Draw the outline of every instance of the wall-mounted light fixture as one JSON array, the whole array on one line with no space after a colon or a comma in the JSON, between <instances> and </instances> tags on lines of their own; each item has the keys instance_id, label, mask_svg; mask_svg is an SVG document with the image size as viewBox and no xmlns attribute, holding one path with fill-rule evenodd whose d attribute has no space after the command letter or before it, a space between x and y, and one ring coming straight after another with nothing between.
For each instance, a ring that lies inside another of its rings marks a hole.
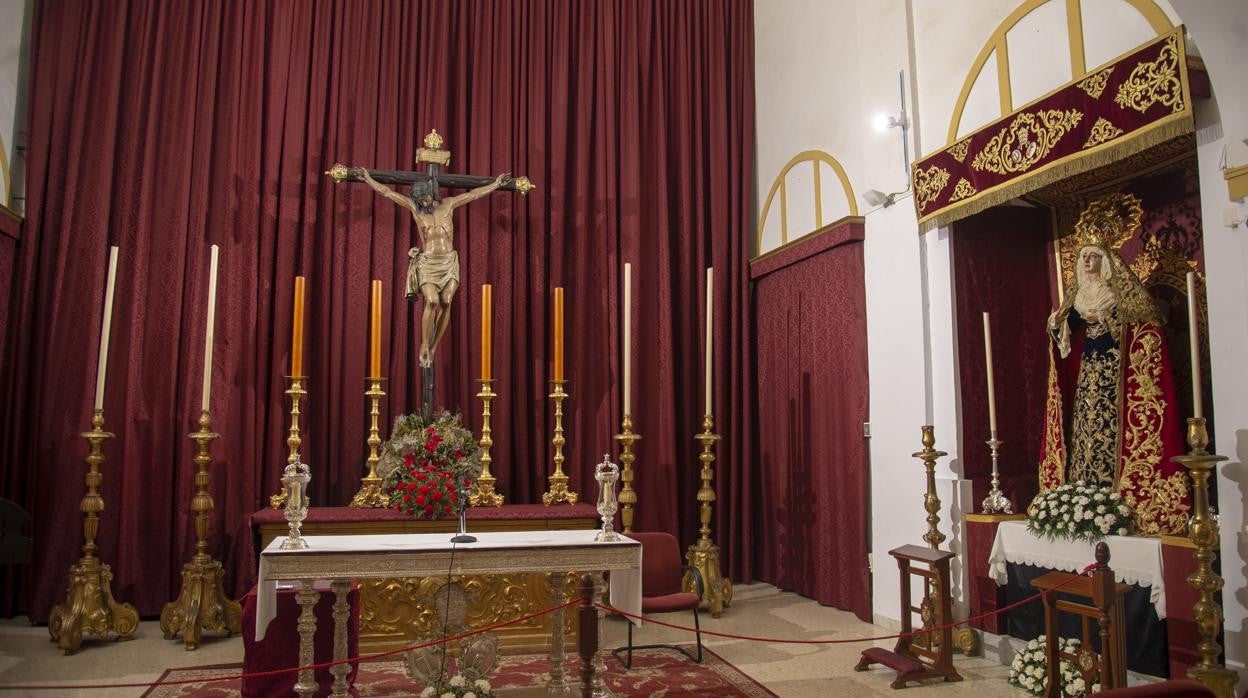
<instances>
[{"instance_id":1,"label":"wall-mounted light fixture","mask_svg":"<svg viewBox=\"0 0 1248 698\"><path fill-rule=\"evenodd\" d=\"M867 204L874 207L887 207L891 205L895 202L895 194L888 194L876 189L869 189L862 193L862 197Z\"/></svg>"}]
</instances>

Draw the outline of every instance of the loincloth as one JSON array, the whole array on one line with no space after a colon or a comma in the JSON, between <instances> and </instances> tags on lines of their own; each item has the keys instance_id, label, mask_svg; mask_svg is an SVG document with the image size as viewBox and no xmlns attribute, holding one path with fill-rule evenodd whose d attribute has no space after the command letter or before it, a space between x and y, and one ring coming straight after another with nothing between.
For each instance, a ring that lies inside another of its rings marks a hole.
<instances>
[{"instance_id":1,"label":"loincloth","mask_svg":"<svg viewBox=\"0 0 1248 698\"><path fill-rule=\"evenodd\" d=\"M405 288L406 296L410 301L421 297L421 286L433 284L440 294L452 280L456 282L460 281L458 254L454 251L439 255L424 253L414 247L409 250L409 265Z\"/></svg>"}]
</instances>

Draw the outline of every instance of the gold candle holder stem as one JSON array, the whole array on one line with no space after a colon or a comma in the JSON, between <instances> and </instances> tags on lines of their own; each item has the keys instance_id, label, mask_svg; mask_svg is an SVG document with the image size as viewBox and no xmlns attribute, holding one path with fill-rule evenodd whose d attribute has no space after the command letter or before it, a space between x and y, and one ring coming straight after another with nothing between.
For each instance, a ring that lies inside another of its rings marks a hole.
<instances>
[{"instance_id":1,"label":"gold candle holder stem","mask_svg":"<svg viewBox=\"0 0 1248 698\"><path fill-rule=\"evenodd\" d=\"M554 450L554 473L548 477L549 490L542 495L543 504L548 506L554 503L564 502L575 504L580 496L568 488L569 477L564 473L562 465L564 461L563 447L566 443L563 426L563 402L569 395L564 391L567 380L552 380L554 387L552 392L548 397L554 401L554 414L555 422L552 443Z\"/></svg>"},{"instance_id":2,"label":"gold candle holder stem","mask_svg":"<svg viewBox=\"0 0 1248 698\"><path fill-rule=\"evenodd\" d=\"M102 443L115 435L103 430L104 420L102 408L93 409L91 430L80 435L88 441L86 492L79 506L83 514L84 544L82 548L83 556L71 568L66 602L52 607L48 628L51 637L66 654L72 654L80 648L84 632L104 636L115 632L119 639L130 639L137 628L138 614L133 605L118 603L113 597L111 591L112 572L109 566L100 562L96 556L99 515L104 509L104 501L98 490L103 478L100 468L105 459L102 450Z\"/></svg>"},{"instance_id":3,"label":"gold candle holder stem","mask_svg":"<svg viewBox=\"0 0 1248 698\"><path fill-rule=\"evenodd\" d=\"M302 441L299 421L301 413L300 403L307 394L303 387L304 376L286 376L291 386L284 392L291 398L291 419L289 433L287 440L289 451L287 463L291 464L298 460ZM271 496L269 501L271 508L278 509L284 507L288 496L287 488L283 482L280 492Z\"/></svg>"},{"instance_id":4,"label":"gold candle holder stem","mask_svg":"<svg viewBox=\"0 0 1248 698\"><path fill-rule=\"evenodd\" d=\"M482 401L482 426L480 439L482 471L475 482L469 496L469 505L474 506L485 506L502 507L505 498L495 491L496 480L491 471L492 458L490 452L493 443L491 427L491 402L497 396L492 389L493 379L482 378L481 389L477 395Z\"/></svg>"},{"instance_id":5,"label":"gold candle holder stem","mask_svg":"<svg viewBox=\"0 0 1248 698\"><path fill-rule=\"evenodd\" d=\"M224 632L228 635L241 632L241 605L225 596L223 587L224 573L222 565L208 554L208 536L211 512L215 509L210 489L211 481L211 444L219 435L211 431L211 418L208 411L202 411L199 421L199 430L187 435L197 443L197 454L193 459L197 467L195 478L196 492L192 499L191 508L195 515L196 551L190 563L184 566L182 574L182 588L177 600L163 606L160 623L165 639L172 639L180 633L187 650L197 649L203 631Z\"/></svg>"},{"instance_id":6,"label":"gold candle holder stem","mask_svg":"<svg viewBox=\"0 0 1248 698\"><path fill-rule=\"evenodd\" d=\"M933 448L935 441L933 425L926 425L921 428L922 433L921 442L924 448L920 451L912 453L912 457L920 459L924 464L926 471L926 492L924 496L924 508L927 512L928 531L923 535L923 539L934 550L939 550L940 545L947 537L938 530L939 516L941 502L938 496L935 483L935 465L938 458L946 456L946 452L938 451Z\"/></svg>"},{"instance_id":7,"label":"gold candle holder stem","mask_svg":"<svg viewBox=\"0 0 1248 698\"><path fill-rule=\"evenodd\" d=\"M1205 419L1200 417L1188 418L1187 442L1190 450L1188 454L1172 458L1187 469L1191 479L1193 504L1189 533L1195 547L1196 570L1188 578L1188 582L1200 595L1194 607L1194 615L1200 639L1197 645L1200 661L1188 670L1188 676L1206 685L1220 698L1234 698L1237 674L1227 669L1220 661L1222 648L1217 639L1222 627L1223 611L1215 596L1223 588L1224 580L1212 569L1220 542L1219 522L1213 515L1209 504L1208 483L1219 462L1228 458L1206 452L1209 440Z\"/></svg>"},{"instance_id":8,"label":"gold candle holder stem","mask_svg":"<svg viewBox=\"0 0 1248 698\"><path fill-rule=\"evenodd\" d=\"M368 472L361 480L361 486L348 506L356 508L385 508L389 502L382 492L381 479L377 474L376 467L380 460L379 448L382 443L379 431L380 399L386 395L381 386L383 379L379 377L368 378L369 388L365 393L370 405L370 424L369 435L366 441L369 449L369 455L367 459Z\"/></svg>"},{"instance_id":9,"label":"gold candle holder stem","mask_svg":"<svg viewBox=\"0 0 1248 698\"><path fill-rule=\"evenodd\" d=\"M714 473L712 466L715 460L715 446L720 437L713 433L714 424L712 415L707 413L702 422L703 431L695 437L702 445L702 452L699 457L701 464L700 474L701 484L696 496L699 506L700 528L698 541L687 549L686 558L688 565L698 568L704 583L704 598L713 617L721 617L724 608L730 606L733 594L731 581L721 575L717 547L711 539L711 522L716 494L712 485ZM682 584L684 591L695 591L693 574L686 574Z\"/></svg>"},{"instance_id":10,"label":"gold candle holder stem","mask_svg":"<svg viewBox=\"0 0 1248 698\"><path fill-rule=\"evenodd\" d=\"M632 485L634 478L633 464L635 460L633 446L636 441L640 440L641 436L632 432L633 421L630 414L625 414L622 419L621 426L621 432L613 437L621 444L620 460L621 466L620 476L621 490L618 495L622 524L623 533L631 533L635 506L637 502L637 494Z\"/></svg>"}]
</instances>

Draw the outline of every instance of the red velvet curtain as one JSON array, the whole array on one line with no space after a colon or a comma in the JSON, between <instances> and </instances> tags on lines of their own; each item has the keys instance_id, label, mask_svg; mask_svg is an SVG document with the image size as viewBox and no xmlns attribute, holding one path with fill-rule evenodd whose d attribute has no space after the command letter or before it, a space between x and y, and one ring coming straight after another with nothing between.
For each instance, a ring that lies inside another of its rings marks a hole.
<instances>
[{"instance_id":1,"label":"red velvet curtain","mask_svg":"<svg viewBox=\"0 0 1248 698\"><path fill-rule=\"evenodd\" d=\"M963 476L972 480L975 511L989 490L992 464L988 445L989 431L983 313L990 313L993 347L998 436L1002 442L998 464L1002 492L1011 500L1015 514L1023 512L1038 490L1037 473L1043 431L1048 365L1046 322L1052 306L1050 295L1053 256L1049 209L999 206L953 223L952 235L954 276L957 288L955 300L963 451Z\"/></svg>"},{"instance_id":2,"label":"red velvet curtain","mask_svg":"<svg viewBox=\"0 0 1248 698\"><path fill-rule=\"evenodd\" d=\"M28 224L17 266L14 332L3 367L6 411L0 424L8 494L33 512L38 550L28 611L38 621L63 597L69 565L79 556L85 444L79 435L89 424L108 245L122 248L104 409L113 438L105 448L100 557L114 568L114 594L149 616L177 595L180 567L192 555L193 442L201 377L209 244L222 245L213 376L213 511L210 551L228 566L232 594L255 572L243 566L244 518L278 489L285 447L293 276L308 276L303 457L312 464L314 504L344 505L365 471L368 280L384 280L383 419L417 407L420 385L415 354L420 308L404 302L402 284L413 227L407 214L361 185L335 185L321 173L334 163L409 170L424 134L434 127L446 137L454 173L528 175L539 187L526 198L503 192L471 205L456 217L462 281L437 367L437 403L463 412L477 430L480 286L494 284L494 471L509 502L532 503L546 489L553 418L548 403L552 288L567 288L567 470L583 499L597 495L591 472L619 428L619 285L623 261L634 262L635 371L637 529L677 531L690 544L697 528L697 430L701 419L702 269L716 267L715 337L718 450L716 538L735 577L747 570L749 490L744 481L751 444L745 421L751 348L745 333L753 128L752 3L728 0L676 3L651 0L488 2L353 0L169 3L158 0L83 0L34 6Z\"/></svg>"},{"instance_id":3,"label":"red velvet curtain","mask_svg":"<svg viewBox=\"0 0 1248 698\"><path fill-rule=\"evenodd\" d=\"M757 330L759 472L754 476L761 506L755 516L757 560L756 573L759 579L813 598L821 603L853 611L861 620L871 619L870 575L867 568L869 465L863 426L868 414L868 371L862 223L852 223L821 234L753 264L755 287L753 315Z\"/></svg>"}]
</instances>

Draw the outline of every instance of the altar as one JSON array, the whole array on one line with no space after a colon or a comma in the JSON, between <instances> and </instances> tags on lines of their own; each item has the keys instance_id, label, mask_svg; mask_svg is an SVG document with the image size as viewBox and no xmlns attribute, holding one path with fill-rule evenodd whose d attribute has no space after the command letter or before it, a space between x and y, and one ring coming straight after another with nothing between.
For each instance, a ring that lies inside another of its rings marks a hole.
<instances>
[{"instance_id":1,"label":"altar","mask_svg":"<svg viewBox=\"0 0 1248 698\"><path fill-rule=\"evenodd\" d=\"M556 578L577 572L612 572L609 603L629 613L641 614L641 545L623 536L618 542L596 542L594 530L567 530L563 531L517 531L477 533L477 542L453 544L445 534L306 536L307 549L281 550L282 539L275 539L260 554L255 639L262 640L276 612L276 587L278 580L293 581L304 586L297 596L308 618L319 595L310 586L317 580L333 580L334 593L342 599L343 617L335 616L334 661L346 659L346 628L345 597L351 579L447 577L453 575L504 575L522 573L541 573ZM562 686L563 624L557 620L564 612L555 612L554 634L550 645L552 661L551 686ZM314 620L305 632L301 622L300 662L311 663ZM552 583L548 606L559 605L566 599L562 587ZM342 665L342 680L335 683L335 695L345 695L347 666ZM311 670L300 673L300 683L311 683Z\"/></svg>"},{"instance_id":2,"label":"altar","mask_svg":"<svg viewBox=\"0 0 1248 698\"><path fill-rule=\"evenodd\" d=\"M370 653L400 648L436 631L439 627L432 611L431 599L440 584L440 579L390 577L359 579L360 615L359 643L361 652ZM512 573L460 579L471 591L468 608L469 624L479 627L547 608L551 594L548 575L533 573ZM301 530L305 536L354 536L411 533L445 533L448 540L458 523L453 520L416 520L393 509L334 507L310 507ZM547 506L536 504L511 504L500 507L475 507L468 510L468 525L471 532L587 530L595 528L599 515L590 504ZM498 633L504 651L518 653L545 650L554 632L552 616L545 615L502 628ZM289 531L281 510L265 508L250 515L253 560L258 561L264 548ZM569 643L574 643L577 629L574 614L565 615L564 635ZM572 595L576 582L569 577L564 593Z\"/></svg>"}]
</instances>

